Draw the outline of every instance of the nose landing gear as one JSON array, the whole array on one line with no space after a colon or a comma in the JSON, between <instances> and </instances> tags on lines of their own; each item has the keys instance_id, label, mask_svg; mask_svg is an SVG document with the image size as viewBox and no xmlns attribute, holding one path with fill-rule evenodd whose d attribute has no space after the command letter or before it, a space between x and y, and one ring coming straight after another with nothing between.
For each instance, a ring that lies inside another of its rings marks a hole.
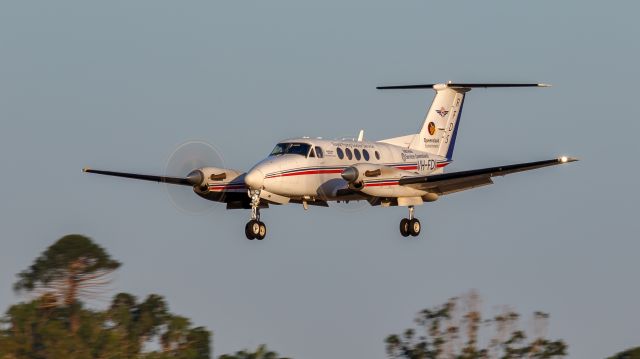
<instances>
[{"instance_id":1,"label":"nose landing gear","mask_svg":"<svg viewBox=\"0 0 640 359\"><path fill-rule=\"evenodd\" d=\"M245 229L245 234L247 239L251 240L256 239L261 240L265 238L267 232L266 225L260 221L260 210L259 206L260 200L260 190L250 191L249 195L251 198L251 220L246 224Z\"/></svg>"},{"instance_id":2,"label":"nose landing gear","mask_svg":"<svg viewBox=\"0 0 640 359\"><path fill-rule=\"evenodd\" d=\"M262 222L258 220L250 220L245 227L245 233L246 237L250 240L256 239L261 240L265 238L266 234L266 225Z\"/></svg>"},{"instance_id":3,"label":"nose landing gear","mask_svg":"<svg viewBox=\"0 0 640 359\"><path fill-rule=\"evenodd\" d=\"M409 218L403 218L400 223L400 232L403 237L406 237L410 235L415 237L419 235L421 230L421 225L420 221L416 218L414 218L414 207L409 205Z\"/></svg>"}]
</instances>

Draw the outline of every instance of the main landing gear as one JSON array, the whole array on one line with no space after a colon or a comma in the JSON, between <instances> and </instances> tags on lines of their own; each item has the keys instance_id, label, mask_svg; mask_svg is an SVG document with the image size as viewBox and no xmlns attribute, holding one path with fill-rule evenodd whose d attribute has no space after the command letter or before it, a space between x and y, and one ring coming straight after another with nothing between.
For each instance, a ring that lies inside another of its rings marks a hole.
<instances>
[{"instance_id":1,"label":"main landing gear","mask_svg":"<svg viewBox=\"0 0 640 359\"><path fill-rule=\"evenodd\" d=\"M420 221L416 218L414 218L414 207L409 205L409 218L403 218L400 223L400 232L403 237L412 236L417 236L420 234L421 226Z\"/></svg>"},{"instance_id":2,"label":"main landing gear","mask_svg":"<svg viewBox=\"0 0 640 359\"><path fill-rule=\"evenodd\" d=\"M266 225L260 221L260 213L259 204L260 202L259 191L250 191L249 195L251 198L251 220L246 224L245 229L245 233L246 237L250 240L256 239L261 240L265 238L266 234Z\"/></svg>"}]
</instances>

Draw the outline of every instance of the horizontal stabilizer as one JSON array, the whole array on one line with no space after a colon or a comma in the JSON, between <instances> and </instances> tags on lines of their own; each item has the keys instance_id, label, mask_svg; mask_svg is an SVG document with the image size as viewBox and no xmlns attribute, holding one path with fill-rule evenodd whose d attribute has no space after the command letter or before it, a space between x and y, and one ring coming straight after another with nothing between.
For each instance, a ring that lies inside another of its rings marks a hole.
<instances>
[{"instance_id":1,"label":"horizontal stabilizer","mask_svg":"<svg viewBox=\"0 0 640 359\"><path fill-rule=\"evenodd\" d=\"M552 85L541 83L456 83L448 82L450 83L438 84L427 84L405 85L383 86L376 87L376 89L427 89L450 88L498 88L521 87L549 87Z\"/></svg>"}]
</instances>

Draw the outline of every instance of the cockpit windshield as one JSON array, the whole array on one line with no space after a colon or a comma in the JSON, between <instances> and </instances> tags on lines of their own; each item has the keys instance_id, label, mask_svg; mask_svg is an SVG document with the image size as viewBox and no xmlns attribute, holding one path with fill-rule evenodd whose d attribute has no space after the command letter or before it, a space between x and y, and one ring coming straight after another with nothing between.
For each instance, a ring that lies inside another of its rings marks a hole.
<instances>
[{"instance_id":1,"label":"cockpit windshield","mask_svg":"<svg viewBox=\"0 0 640 359\"><path fill-rule=\"evenodd\" d=\"M309 152L311 145L304 143L280 143L275 146L270 155L271 156L277 156L287 154L296 154L306 156Z\"/></svg>"}]
</instances>

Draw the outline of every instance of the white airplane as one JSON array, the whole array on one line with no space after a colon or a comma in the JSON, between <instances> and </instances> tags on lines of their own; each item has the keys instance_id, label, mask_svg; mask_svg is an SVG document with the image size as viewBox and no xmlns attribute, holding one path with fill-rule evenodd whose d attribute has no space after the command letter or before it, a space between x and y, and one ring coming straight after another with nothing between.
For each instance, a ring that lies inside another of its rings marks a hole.
<instances>
[{"instance_id":1,"label":"white airplane","mask_svg":"<svg viewBox=\"0 0 640 359\"><path fill-rule=\"evenodd\" d=\"M227 209L251 209L251 218L245 227L246 238L262 240L267 232L265 224L261 221L260 210L271 205L302 204L305 210L309 205L326 206L330 202L367 200L371 206L408 206L408 217L400 221L401 236L418 236L421 230L420 221L414 217L414 206L435 201L441 196L490 184L493 177L576 161L577 159L564 156L547 160L456 172L444 173L444 167L451 163L465 94L473 88L518 87L548 87L546 84L449 83L378 87L378 89L417 89L432 88L437 92L418 133L376 141L364 141L362 130L356 140L332 140L305 137L285 140L278 143L270 154L246 172L223 168L209 167L195 168L183 178L107 171L84 168L83 172L188 186L199 196L207 200L226 203Z\"/></svg>"}]
</instances>

